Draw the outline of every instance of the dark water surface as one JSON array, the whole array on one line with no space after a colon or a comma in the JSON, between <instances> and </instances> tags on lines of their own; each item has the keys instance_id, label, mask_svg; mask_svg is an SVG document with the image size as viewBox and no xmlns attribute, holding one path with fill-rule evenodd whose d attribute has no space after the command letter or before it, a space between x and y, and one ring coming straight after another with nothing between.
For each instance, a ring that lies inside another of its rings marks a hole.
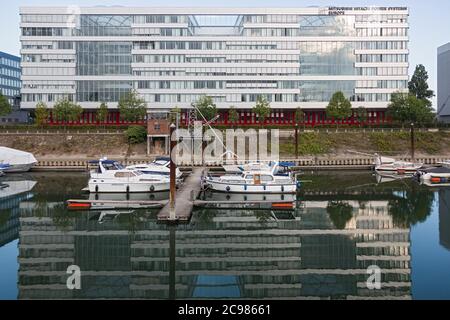
<instances>
[{"instance_id":1,"label":"dark water surface","mask_svg":"<svg viewBox=\"0 0 450 320\"><path fill-rule=\"evenodd\" d=\"M450 299L450 189L431 189L420 186L412 180L394 181L379 181L371 173L361 172L307 174L302 177L305 182L294 211L249 210L245 209L208 209L195 211L190 224L173 227L156 224L156 211L132 210L68 212L65 207L65 200L87 196L81 193L89 178L85 174L39 173L6 176L0 179L0 299L44 299L148 298L152 299L185 298L272 298L299 299L303 298L344 299ZM81 270L81 290L68 290L66 283L68 278L67 267L77 265ZM371 290L367 287L367 269L371 266L381 267L381 289ZM228 195L207 193L204 197L211 200L226 200ZM136 198L150 199L150 195L140 195ZM244 196L229 197L244 200ZM168 196L160 193L157 198Z\"/></svg>"}]
</instances>

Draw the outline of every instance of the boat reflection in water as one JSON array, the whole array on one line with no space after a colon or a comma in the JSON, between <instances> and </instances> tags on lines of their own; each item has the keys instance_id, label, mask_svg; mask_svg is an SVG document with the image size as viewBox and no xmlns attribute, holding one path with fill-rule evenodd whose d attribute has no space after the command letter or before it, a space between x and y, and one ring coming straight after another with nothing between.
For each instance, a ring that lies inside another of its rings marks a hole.
<instances>
[{"instance_id":1,"label":"boat reflection in water","mask_svg":"<svg viewBox=\"0 0 450 320\"><path fill-rule=\"evenodd\" d=\"M75 298L80 299L125 298L185 299L226 298L284 299L365 299L372 298L395 299L411 299L410 221L398 216L405 198L390 191L380 192L372 199L362 192L328 192L319 196L315 191L305 190L298 207L288 215L275 216L270 210L205 209L197 211L188 225L170 226L157 224L156 212L134 210L114 212L109 218L100 212L66 212L63 203L48 203L47 213L36 219L36 203L30 201L21 206L19 299ZM367 286L367 268L374 265L382 268L382 289L370 291ZM71 265L78 265L82 271L81 290L67 290L67 268Z\"/></svg>"}]
</instances>

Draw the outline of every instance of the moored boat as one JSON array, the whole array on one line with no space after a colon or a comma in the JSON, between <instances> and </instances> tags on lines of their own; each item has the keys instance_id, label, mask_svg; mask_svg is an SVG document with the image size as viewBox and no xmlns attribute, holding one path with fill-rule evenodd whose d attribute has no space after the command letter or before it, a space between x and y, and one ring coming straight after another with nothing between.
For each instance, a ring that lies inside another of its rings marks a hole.
<instances>
[{"instance_id":1,"label":"moored boat","mask_svg":"<svg viewBox=\"0 0 450 320\"><path fill-rule=\"evenodd\" d=\"M167 176L145 174L139 171L124 168L121 164L116 161L104 159L100 159L102 160L90 162L92 164L98 164L98 170L94 172L91 172L88 188L90 193L142 193L166 191L170 189L170 180Z\"/></svg>"},{"instance_id":2,"label":"moored boat","mask_svg":"<svg viewBox=\"0 0 450 320\"><path fill-rule=\"evenodd\" d=\"M270 169L270 165L269 163L261 162L253 162L249 163L240 165L236 164L232 165L224 165L222 166L226 173L231 174L236 174L241 173L245 171L253 171L268 170Z\"/></svg>"},{"instance_id":3,"label":"moored boat","mask_svg":"<svg viewBox=\"0 0 450 320\"><path fill-rule=\"evenodd\" d=\"M9 167L10 169L10 165L8 164L1 164L0 162L0 177L4 175L4 170L8 169Z\"/></svg>"},{"instance_id":4,"label":"moored boat","mask_svg":"<svg viewBox=\"0 0 450 320\"><path fill-rule=\"evenodd\" d=\"M204 186L218 192L235 193L240 193L244 194L249 193L254 193L271 194L269 193L283 194L296 193L300 185L291 172L280 170L280 168L285 169L279 162L273 162L268 169L249 171L245 171L241 174L229 175L225 175L218 177L206 176L203 181Z\"/></svg>"},{"instance_id":5,"label":"moored boat","mask_svg":"<svg viewBox=\"0 0 450 320\"><path fill-rule=\"evenodd\" d=\"M397 161L396 159L384 157L375 154L375 171L380 172L385 172L401 174L414 174L415 172L423 167L423 163L417 163L402 161Z\"/></svg>"},{"instance_id":6,"label":"moored boat","mask_svg":"<svg viewBox=\"0 0 450 320\"><path fill-rule=\"evenodd\" d=\"M444 167L437 167L435 168L425 169L417 171L416 176L421 183L428 186L450 186L450 168Z\"/></svg>"},{"instance_id":7,"label":"moored boat","mask_svg":"<svg viewBox=\"0 0 450 320\"><path fill-rule=\"evenodd\" d=\"M446 160L444 161L443 161L439 163L437 163L443 167L448 168L450 168L450 160Z\"/></svg>"},{"instance_id":8,"label":"moored boat","mask_svg":"<svg viewBox=\"0 0 450 320\"><path fill-rule=\"evenodd\" d=\"M30 171L33 166L37 164L37 160L33 154L26 152L18 150L0 146L0 164L8 164L9 166L1 171L14 173L21 172L26 172Z\"/></svg>"},{"instance_id":9,"label":"moored boat","mask_svg":"<svg viewBox=\"0 0 450 320\"><path fill-rule=\"evenodd\" d=\"M148 164L142 164L134 165L126 167L126 169L139 171L145 174L160 175L170 176L170 157L157 157L154 161ZM181 180L182 176L182 172L177 167L176 172L176 178Z\"/></svg>"}]
</instances>

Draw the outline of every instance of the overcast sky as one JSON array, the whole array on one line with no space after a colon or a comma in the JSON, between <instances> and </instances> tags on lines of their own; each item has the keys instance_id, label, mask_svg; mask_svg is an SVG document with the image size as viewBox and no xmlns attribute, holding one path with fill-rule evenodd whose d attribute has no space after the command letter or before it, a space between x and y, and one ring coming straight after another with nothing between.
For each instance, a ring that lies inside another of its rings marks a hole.
<instances>
[{"instance_id":1,"label":"overcast sky","mask_svg":"<svg viewBox=\"0 0 450 320\"><path fill-rule=\"evenodd\" d=\"M89 0L76 1L72 0L7 0L1 2L0 19L0 50L13 54L18 55L20 50L19 35L19 6L56 6L69 5L92 6L112 5L133 6L173 6L184 7L188 6L201 7L217 6L238 7L294 7L317 6L408 6L410 10L410 76L414 70L415 64L424 64L430 75L430 86L436 91L437 47L450 42L450 0L405 0L401 1L393 0L360 1L352 0L315 0L311 1L299 0L229 0L225 1L195 0L184 1L180 0L111 0L107 1Z\"/></svg>"}]
</instances>

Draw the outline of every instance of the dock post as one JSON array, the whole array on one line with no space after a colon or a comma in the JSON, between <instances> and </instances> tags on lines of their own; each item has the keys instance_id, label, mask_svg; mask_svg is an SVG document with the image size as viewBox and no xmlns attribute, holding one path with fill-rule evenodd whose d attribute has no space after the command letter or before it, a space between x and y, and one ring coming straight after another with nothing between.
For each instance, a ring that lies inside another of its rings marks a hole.
<instances>
[{"instance_id":1,"label":"dock post","mask_svg":"<svg viewBox=\"0 0 450 320\"><path fill-rule=\"evenodd\" d=\"M175 124L172 123L170 126L170 182L170 212L169 221L175 221L177 220L175 208L176 194L176 166L173 152L176 146L176 142L178 142L173 138L176 128Z\"/></svg>"},{"instance_id":2,"label":"dock post","mask_svg":"<svg viewBox=\"0 0 450 320\"><path fill-rule=\"evenodd\" d=\"M414 163L415 159L415 140L414 127L414 123L411 123L410 128L411 147L411 154L412 160Z\"/></svg>"},{"instance_id":3,"label":"dock post","mask_svg":"<svg viewBox=\"0 0 450 320\"><path fill-rule=\"evenodd\" d=\"M298 123L296 123L295 126L295 156L296 162L299 157L298 146Z\"/></svg>"}]
</instances>

